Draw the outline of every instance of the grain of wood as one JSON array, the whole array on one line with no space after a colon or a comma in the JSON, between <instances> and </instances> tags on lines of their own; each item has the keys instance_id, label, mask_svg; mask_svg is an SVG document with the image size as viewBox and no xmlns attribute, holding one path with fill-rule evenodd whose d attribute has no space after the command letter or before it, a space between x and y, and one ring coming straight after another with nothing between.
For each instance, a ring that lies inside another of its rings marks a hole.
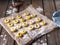
<instances>
[{"instance_id":1,"label":"grain of wood","mask_svg":"<svg viewBox=\"0 0 60 45\"><path fill-rule=\"evenodd\" d=\"M7 45L13 45L13 41L14 41L10 36L5 30L4 27L3 29L1 25L0 27L1 31L1 35L7 35L6 39L7 37L7 41L6 44L5 43L4 41L3 43L3 39L5 39L0 37L1 41L0 39L0 45L4 45L3 44ZM4 0L6 1L2 0L1 2L0 0L0 10L1 8L0 13L4 11L6 11L6 9L8 5L8 0ZM1 18L7 15L4 14L6 13L0 15Z\"/></svg>"},{"instance_id":2,"label":"grain of wood","mask_svg":"<svg viewBox=\"0 0 60 45\"><path fill-rule=\"evenodd\" d=\"M56 9L59 10L60 8L60 0L55 0Z\"/></svg>"},{"instance_id":3,"label":"grain of wood","mask_svg":"<svg viewBox=\"0 0 60 45\"><path fill-rule=\"evenodd\" d=\"M2 28L2 32L1 35L5 36L6 35L7 36L6 39L7 42L6 43L7 45L13 45L13 41L14 42L12 38L10 36L5 30L6 29ZM5 43L3 40L5 38L3 37L2 36L3 39L1 40L0 41L3 43L1 44L5 44Z\"/></svg>"},{"instance_id":4,"label":"grain of wood","mask_svg":"<svg viewBox=\"0 0 60 45\"><path fill-rule=\"evenodd\" d=\"M58 29L55 29L54 35L56 39L56 44L59 45L60 45L60 41L59 43L60 39L60 28L56 28Z\"/></svg>"},{"instance_id":5,"label":"grain of wood","mask_svg":"<svg viewBox=\"0 0 60 45\"><path fill-rule=\"evenodd\" d=\"M44 12L47 17L51 19L52 19L52 15L55 10L55 9L54 5L53 0L45 0L44 3Z\"/></svg>"},{"instance_id":6,"label":"grain of wood","mask_svg":"<svg viewBox=\"0 0 60 45\"><path fill-rule=\"evenodd\" d=\"M7 7L6 3L7 5L7 0L6 2L4 1L0 1L0 13L1 13L6 10L6 5ZM4 14L0 14L0 18L4 17L6 15ZM0 25L0 33L2 31L2 27Z\"/></svg>"},{"instance_id":7,"label":"grain of wood","mask_svg":"<svg viewBox=\"0 0 60 45\"><path fill-rule=\"evenodd\" d=\"M52 15L55 10L54 3L54 1L52 0L45 0L44 3L44 12L47 17L51 19L52 19ZM54 31L48 34L47 35L48 45L56 45L56 40L54 39L56 39L54 35L56 34L54 32L56 31ZM51 36L48 36L49 35Z\"/></svg>"},{"instance_id":8,"label":"grain of wood","mask_svg":"<svg viewBox=\"0 0 60 45\"><path fill-rule=\"evenodd\" d=\"M60 45L60 28L57 28L55 32L56 40L57 45ZM60 2L59 4L60 0L55 0L56 11L57 10L59 10L60 8Z\"/></svg>"}]
</instances>

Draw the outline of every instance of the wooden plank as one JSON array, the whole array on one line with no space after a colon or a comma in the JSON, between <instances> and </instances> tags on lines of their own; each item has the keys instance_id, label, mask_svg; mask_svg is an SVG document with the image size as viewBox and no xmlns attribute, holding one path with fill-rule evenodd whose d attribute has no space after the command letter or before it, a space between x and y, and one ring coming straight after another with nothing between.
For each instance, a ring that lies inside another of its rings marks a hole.
<instances>
[{"instance_id":1,"label":"wooden plank","mask_svg":"<svg viewBox=\"0 0 60 45\"><path fill-rule=\"evenodd\" d=\"M5 12L8 4L8 0L1 0L0 3L0 13L4 12L4 10ZM1 18L5 16L4 14L0 14L0 18Z\"/></svg>"},{"instance_id":2,"label":"wooden plank","mask_svg":"<svg viewBox=\"0 0 60 45\"><path fill-rule=\"evenodd\" d=\"M56 39L54 33L56 31L54 31L48 34L47 35L48 45L58 45L56 43Z\"/></svg>"},{"instance_id":3,"label":"wooden plank","mask_svg":"<svg viewBox=\"0 0 60 45\"><path fill-rule=\"evenodd\" d=\"M59 43L60 39L60 28L55 29L55 30L54 34L55 33L54 37L55 35L56 43L58 45L60 45L60 41Z\"/></svg>"},{"instance_id":4,"label":"wooden plank","mask_svg":"<svg viewBox=\"0 0 60 45\"><path fill-rule=\"evenodd\" d=\"M1 0L0 3L0 18L4 17L5 15L6 14L2 12L5 12L7 7L8 1L6 0L6 2L3 0ZM0 25L0 32L2 28ZM1 6L1 4L2 4L2 5Z\"/></svg>"},{"instance_id":5,"label":"wooden plank","mask_svg":"<svg viewBox=\"0 0 60 45\"><path fill-rule=\"evenodd\" d=\"M56 41L57 45L60 45L60 28L58 28L55 33L56 39ZM60 2L59 4L60 0L56 0L54 1L56 8L56 10L59 10L60 8Z\"/></svg>"},{"instance_id":6,"label":"wooden plank","mask_svg":"<svg viewBox=\"0 0 60 45\"><path fill-rule=\"evenodd\" d=\"M45 0L44 3L44 13L48 18L52 19L52 15L55 10L55 8L53 0ZM56 45L56 39L55 41L56 37L55 39L56 36L53 36L56 34L54 32L56 31L54 31L48 34L47 35L48 45Z\"/></svg>"},{"instance_id":7,"label":"wooden plank","mask_svg":"<svg viewBox=\"0 0 60 45\"><path fill-rule=\"evenodd\" d=\"M24 5L22 5L19 7L19 11L21 11L25 9L31 4L31 0L25 0L23 4Z\"/></svg>"},{"instance_id":8,"label":"wooden plank","mask_svg":"<svg viewBox=\"0 0 60 45\"><path fill-rule=\"evenodd\" d=\"M45 35L41 37L36 40L31 44L33 45L47 45L47 42L46 35Z\"/></svg>"},{"instance_id":9,"label":"wooden plank","mask_svg":"<svg viewBox=\"0 0 60 45\"><path fill-rule=\"evenodd\" d=\"M60 0L55 0L55 4L57 5L55 5L57 10L59 10L60 8Z\"/></svg>"},{"instance_id":10,"label":"wooden plank","mask_svg":"<svg viewBox=\"0 0 60 45\"><path fill-rule=\"evenodd\" d=\"M5 38L2 37L2 38L0 37L1 40L0 40L0 45L2 45L2 44L6 44L6 45L13 45L13 41L15 41L11 38L10 35L5 31L5 29L0 26L2 31L1 31L1 34L3 36L5 35L5 36L8 36L6 37L6 41L4 40ZM2 5L0 5L1 12L6 11L6 9L8 4L8 0L5 0L5 1L1 1L1 3L0 4L2 4ZM1 14L1 16L0 17L4 17L4 16L7 16L4 14L3 15ZM7 42L6 42L7 41Z\"/></svg>"},{"instance_id":11,"label":"wooden plank","mask_svg":"<svg viewBox=\"0 0 60 45\"><path fill-rule=\"evenodd\" d=\"M35 41L35 42L31 44L33 45L43 45L43 43L47 43L47 40L44 39L46 39L46 35L43 36ZM39 7L41 7L43 10L43 1L41 0L36 1L38 0L32 0L32 5L33 5L35 9ZM42 13L43 15L43 12Z\"/></svg>"},{"instance_id":12,"label":"wooden plank","mask_svg":"<svg viewBox=\"0 0 60 45\"><path fill-rule=\"evenodd\" d=\"M6 2L4 1L0 1L0 19L1 18L5 16L5 14L1 14L4 10L5 11L7 6L7 0L6 1ZM2 27L0 26L0 33L2 30L1 31Z\"/></svg>"},{"instance_id":13,"label":"wooden plank","mask_svg":"<svg viewBox=\"0 0 60 45\"><path fill-rule=\"evenodd\" d=\"M52 15L55 10L55 9L54 5L53 0L45 0L44 3L44 12L47 17L51 19L52 19Z\"/></svg>"},{"instance_id":14,"label":"wooden plank","mask_svg":"<svg viewBox=\"0 0 60 45\"><path fill-rule=\"evenodd\" d=\"M14 41L13 40L10 36L5 30L6 29L2 28L2 33L0 34L4 36L1 38L3 40L0 40L1 41L0 44L2 41L2 44L0 45L4 44L9 45L13 45ZM6 36L6 37L5 38L5 36ZM5 39L5 40L4 41L4 39Z\"/></svg>"},{"instance_id":15,"label":"wooden plank","mask_svg":"<svg viewBox=\"0 0 60 45\"><path fill-rule=\"evenodd\" d=\"M42 5L42 0L32 0L32 5L36 8L40 6L42 9L43 7L42 8L43 3Z\"/></svg>"}]
</instances>

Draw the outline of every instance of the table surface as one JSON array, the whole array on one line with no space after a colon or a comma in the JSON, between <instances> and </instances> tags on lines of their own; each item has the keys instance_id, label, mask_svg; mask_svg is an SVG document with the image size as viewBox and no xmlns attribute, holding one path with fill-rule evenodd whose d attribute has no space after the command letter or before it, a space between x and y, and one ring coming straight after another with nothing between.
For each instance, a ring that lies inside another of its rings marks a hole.
<instances>
[{"instance_id":1,"label":"table surface","mask_svg":"<svg viewBox=\"0 0 60 45\"><path fill-rule=\"evenodd\" d=\"M32 4L34 6L34 8L36 8L40 6L41 8L43 8L43 12L42 13L43 15L47 16L48 18L52 20L52 15L54 11L59 10L60 9L60 0L25 0L25 3L19 9L20 11L26 8L28 5ZM59 28L55 29L53 31L39 38L40 38L34 41L31 45L60 45L60 29ZM5 29L0 25L0 45L6 44L5 45L17 45L17 43L15 42L15 40L13 40L7 32L5 31ZM2 13L3 11L6 11L8 8L11 2L11 0L2 0L0 1L0 13ZM9 16L4 13L3 14L0 14L0 18L4 17ZM3 41L4 40L4 37L7 37L5 38L6 40L5 42ZM7 42L6 42L7 41ZM27 45L28 45L28 44Z\"/></svg>"}]
</instances>

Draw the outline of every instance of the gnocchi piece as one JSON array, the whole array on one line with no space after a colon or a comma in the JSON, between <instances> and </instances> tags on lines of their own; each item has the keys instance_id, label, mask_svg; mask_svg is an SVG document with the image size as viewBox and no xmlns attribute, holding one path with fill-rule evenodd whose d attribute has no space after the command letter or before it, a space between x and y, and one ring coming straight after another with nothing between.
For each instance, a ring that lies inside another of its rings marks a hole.
<instances>
[{"instance_id":1,"label":"gnocchi piece","mask_svg":"<svg viewBox=\"0 0 60 45\"><path fill-rule=\"evenodd\" d=\"M9 23L11 21L9 19L5 19L4 21L5 23Z\"/></svg>"},{"instance_id":2,"label":"gnocchi piece","mask_svg":"<svg viewBox=\"0 0 60 45\"><path fill-rule=\"evenodd\" d=\"M31 19L31 16L26 16L27 21L28 20Z\"/></svg>"},{"instance_id":3,"label":"gnocchi piece","mask_svg":"<svg viewBox=\"0 0 60 45\"><path fill-rule=\"evenodd\" d=\"M15 20L17 19L13 20L14 24L15 24L19 23L19 20Z\"/></svg>"},{"instance_id":4,"label":"gnocchi piece","mask_svg":"<svg viewBox=\"0 0 60 45\"><path fill-rule=\"evenodd\" d=\"M29 30L33 30L34 29L33 25L30 25L29 28Z\"/></svg>"},{"instance_id":5,"label":"gnocchi piece","mask_svg":"<svg viewBox=\"0 0 60 45\"><path fill-rule=\"evenodd\" d=\"M36 18L36 22L39 22L43 19L40 18Z\"/></svg>"},{"instance_id":6,"label":"gnocchi piece","mask_svg":"<svg viewBox=\"0 0 60 45\"><path fill-rule=\"evenodd\" d=\"M22 30L21 33L23 35L27 33L27 31L26 30Z\"/></svg>"},{"instance_id":7,"label":"gnocchi piece","mask_svg":"<svg viewBox=\"0 0 60 45\"><path fill-rule=\"evenodd\" d=\"M37 16L38 15L34 14L30 16L33 18Z\"/></svg>"},{"instance_id":8,"label":"gnocchi piece","mask_svg":"<svg viewBox=\"0 0 60 45\"><path fill-rule=\"evenodd\" d=\"M19 38L21 38L23 36L20 32L18 33L17 33L16 37Z\"/></svg>"},{"instance_id":9,"label":"gnocchi piece","mask_svg":"<svg viewBox=\"0 0 60 45\"><path fill-rule=\"evenodd\" d=\"M17 30L15 28L11 28L11 32L16 32Z\"/></svg>"},{"instance_id":10,"label":"gnocchi piece","mask_svg":"<svg viewBox=\"0 0 60 45\"><path fill-rule=\"evenodd\" d=\"M10 27L15 26L13 25L15 24L11 23L6 24Z\"/></svg>"},{"instance_id":11,"label":"gnocchi piece","mask_svg":"<svg viewBox=\"0 0 60 45\"><path fill-rule=\"evenodd\" d=\"M30 23L31 25L35 23L34 21L30 21Z\"/></svg>"},{"instance_id":12,"label":"gnocchi piece","mask_svg":"<svg viewBox=\"0 0 60 45\"><path fill-rule=\"evenodd\" d=\"M41 26L39 24L35 24L35 28L39 28Z\"/></svg>"},{"instance_id":13,"label":"gnocchi piece","mask_svg":"<svg viewBox=\"0 0 60 45\"><path fill-rule=\"evenodd\" d=\"M22 18L22 16L18 15L17 14L17 18Z\"/></svg>"},{"instance_id":14,"label":"gnocchi piece","mask_svg":"<svg viewBox=\"0 0 60 45\"><path fill-rule=\"evenodd\" d=\"M28 26L27 22L23 22L23 27L27 27Z\"/></svg>"},{"instance_id":15,"label":"gnocchi piece","mask_svg":"<svg viewBox=\"0 0 60 45\"><path fill-rule=\"evenodd\" d=\"M25 22L26 20L23 18L20 19L21 22Z\"/></svg>"},{"instance_id":16,"label":"gnocchi piece","mask_svg":"<svg viewBox=\"0 0 60 45\"><path fill-rule=\"evenodd\" d=\"M18 25L17 26L18 29L22 28L22 25L20 24Z\"/></svg>"},{"instance_id":17,"label":"gnocchi piece","mask_svg":"<svg viewBox=\"0 0 60 45\"><path fill-rule=\"evenodd\" d=\"M10 16L10 20L16 19L12 16Z\"/></svg>"},{"instance_id":18,"label":"gnocchi piece","mask_svg":"<svg viewBox=\"0 0 60 45\"><path fill-rule=\"evenodd\" d=\"M44 22L43 20L40 24L43 26L47 25L46 24L45 20Z\"/></svg>"},{"instance_id":19,"label":"gnocchi piece","mask_svg":"<svg viewBox=\"0 0 60 45\"><path fill-rule=\"evenodd\" d=\"M25 15L26 16L27 16L31 13L27 12L23 14Z\"/></svg>"}]
</instances>

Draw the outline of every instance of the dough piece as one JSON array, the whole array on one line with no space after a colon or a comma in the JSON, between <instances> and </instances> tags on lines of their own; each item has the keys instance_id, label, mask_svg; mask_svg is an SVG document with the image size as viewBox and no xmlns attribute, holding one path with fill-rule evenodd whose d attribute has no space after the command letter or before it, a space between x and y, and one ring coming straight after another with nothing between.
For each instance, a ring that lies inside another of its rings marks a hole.
<instances>
[{"instance_id":1,"label":"dough piece","mask_svg":"<svg viewBox=\"0 0 60 45\"><path fill-rule=\"evenodd\" d=\"M19 23L19 20L14 19L16 20L13 21L15 25L16 24Z\"/></svg>"},{"instance_id":2,"label":"dough piece","mask_svg":"<svg viewBox=\"0 0 60 45\"><path fill-rule=\"evenodd\" d=\"M39 28L40 26L41 25L37 24L36 23L35 28Z\"/></svg>"},{"instance_id":3,"label":"dough piece","mask_svg":"<svg viewBox=\"0 0 60 45\"><path fill-rule=\"evenodd\" d=\"M4 22L5 23L9 23L11 21L9 19L5 19Z\"/></svg>"},{"instance_id":4,"label":"dough piece","mask_svg":"<svg viewBox=\"0 0 60 45\"><path fill-rule=\"evenodd\" d=\"M18 15L17 14L17 18L22 18L22 16Z\"/></svg>"},{"instance_id":5,"label":"dough piece","mask_svg":"<svg viewBox=\"0 0 60 45\"><path fill-rule=\"evenodd\" d=\"M16 37L19 38L21 38L23 36L20 32L18 33L17 33Z\"/></svg>"},{"instance_id":6,"label":"dough piece","mask_svg":"<svg viewBox=\"0 0 60 45\"><path fill-rule=\"evenodd\" d=\"M20 24L18 25L17 26L18 29L22 28L22 25Z\"/></svg>"},{"instance_id":7,"label":"dough piece","mask_svg":"<svg viewBox=\"0 0 60 45\"><path fill-rule=\"evenodd\" d=\"M10 27L14 26L13 23L8 23L7 25Z\"/></svg>"},{"instance_id":8,"label":"dough piece","mask_svg":"<svg viewBox=\"0 0 60 45\"><path fill-rule=\"evenodd\" d=\"M40 18L36 18L36 22L39 22L43 19Z\"/></svg>"},{"instance_id":9,"label":"dough piece","mask_svg":"<svg viewBox=\"0 0 60 45\"><path fill-rule=\"evenodd\" d=\"M27 31L26 30L22 30L21 33L23 35L27 33Z\"/></svg>"},{"instance_id":10,"label":"dough piece","mask_svg":"<svg viewBox=\"0 0 60 45\"><path fill-rule=\"evenodd\" d=\"M21 22L25 22L26 20L23 18L20 19Z\"/></svg>"},{"instance_id":11,"label":"dough piece","mask_svg":"<svg viewBox=\"0 0 60 45\"><path fill-rule=\"evenodd\" d=\"M37 16L38 15L34 14L30 16L33 18Z\"/></svg>"},{"instance_id":12,"label":"dough piece","mask_svg":"<svg viewBox=\"0 0 60 45\"><path fill-rule=\"evenodd\" d=\"M30 21L31 26L33 23L34 25L34 21Z\"/></svg>"},{"instance_id":13,"label":"dough piece","mask_svg":"<svg viewBox=\"0 0 60 45\"><path fill-rule=\"evenodd\" d=\"M27 16L31 13L27 12L23 14L25 15L26 16Z\"/></svg>"},{"instance_id":14,"label":"dough piece","mask_svg":"<svg viewBox=\"0 0 60 45\"><path fill-rule=\"evenodd\" d=\"M29 28L29 30L33 30L34 29L33 25L30 25Z\"/></svg>"},{"instance_id":15,"label":"dough piece","mask_svg":"<svg viewBox=\"0 0 60 45\"><path fill-rule=\"evenodd\" d=\"M27 27L28 26L27 22L23 22L23 27Z\"/></svg>"},{"instance_id":16,"label":"dough piece","mask_svg":"<svg viewBox=\"0 0 60 45\"><path fill-rule=\"evenodd\" d=\"M31 16L26 16L27 21L28 20L31 19Z\"/></svg>"},{"instance_id":17,"label":"dough piece","mask_svg":"<svg viewBox=\"0 0 60 45\"><path fill-rule=\"evenodd\" d=\"M16 32L17 30L16 29L12 27L11 30L11 32Z\"/></svg>"},{"instance_id":18,"label":"dough piece","mask_svg":"<svg viewBox=\"0 0 60 45\"><path fill-rule=\"evenodd\" d=\"M13 20L15 18L12 16L10 16L10 20Z\"/></svg>"},{"instance_id":19,"label":"dough piece","mask_svg":"<svg viewBox=\"0 0 60 45\"><path fill-rule=\"evenodd\" d=\"M43 26L47 25L46 24L45 20L44 22L43 20L40 24Z\"/></svg>"}]
</instances>

